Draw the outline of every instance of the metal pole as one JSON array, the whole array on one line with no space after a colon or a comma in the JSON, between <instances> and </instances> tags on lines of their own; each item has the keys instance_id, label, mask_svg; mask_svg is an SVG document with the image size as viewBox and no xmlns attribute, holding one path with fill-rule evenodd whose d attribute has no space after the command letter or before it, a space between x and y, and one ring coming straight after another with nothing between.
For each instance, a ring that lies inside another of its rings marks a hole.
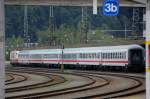
<instances>
[{"instance_id":1,"label":"metal pole","mask_svg":"<svg viewBox=\"0 0 150 99\"><path fill-rule=\"evenodd\" d=\"M125 41L127 37L127 30L126 21L125 23Z\"/></svg>"},{"instance_id":2,"label":"metal pole","mask_svg":"<svg viewBox=\"0 0 150 99\"><path fill-rule=\"evenodd\" d=\"M97 0L93 0L93 14L96 15L97 15Z\"/></svg>"},{"instance_id":3,"label":"metal pole","mask_svg":"<svg viewBox=\"0 0 150 99\"><path fill-rule=\"evenodd\" d=\"M4 99L5 98L5 94L4 94L5 92L4 87L5 89L4 85L5 87L4 79L5 81L5 53L4 55L5 51L5 25L4 10L4 0L0 0L0 99Z\"/></svg>"},{"instance_id":4,"label":"metal pole","mask_svg":"<svg viewBox=\"0 0 150 99\"><path fill-rule=\"evenodd\" d=\"M24 5L24 33L25 43L27 44L26 47L29 48L30 46L30 37L28 31L28 5Z\"/></svg>"},{"instance_id":5,"label":"metal pole","mask_svg":"<svg viewBox=\"0 0 150 99\"><path fill-rule=\"evenodd\" d=\"M150 55L149 57L150 51L150 0L147 0L146 7L146 99L150 99Z\"/></svg>"},{"instance_id":6,"label":"metal pole","mask_svg":"<svg viewBox=\"0 0 150 99\"><path fill-rule=\"evenodd\" d=\"M64 72L64 67L63 60L64 56L63 58L64 52L63 53L64 47L64 45L62 45L62 55L61 59L62 57L61 61L62 59L61 66L61 72Z\"/></svg>"}]
</instances>

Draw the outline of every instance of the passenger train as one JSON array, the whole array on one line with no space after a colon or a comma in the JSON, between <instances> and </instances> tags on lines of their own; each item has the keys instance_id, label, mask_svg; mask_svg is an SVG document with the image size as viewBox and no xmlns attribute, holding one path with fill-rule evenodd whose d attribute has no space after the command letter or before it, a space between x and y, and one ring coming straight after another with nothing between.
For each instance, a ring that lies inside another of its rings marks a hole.
<instances>
[{"instance_id":1,"label":"passenger train","mask_svg":"<svg viewBox=\"0 0 150 99\"><path fill-rule=\"evenodd\" d=\"M16 65L33 66L41 66L39 65L46 66L60 66L60 64L64 64L66 68L84 68L82 67L89 68L94 68L103 70L104 69L112 69L131 70L142 70L140 69L144 68L144 57L145 57L144 53L144 48L139 45L133 44L135 45L126 45L114 46L94 47L89 47L75 48L55 49L46 49L32 50L12 51L10 54L10 61L12 65Z\"/></svg>"}]
</instances>

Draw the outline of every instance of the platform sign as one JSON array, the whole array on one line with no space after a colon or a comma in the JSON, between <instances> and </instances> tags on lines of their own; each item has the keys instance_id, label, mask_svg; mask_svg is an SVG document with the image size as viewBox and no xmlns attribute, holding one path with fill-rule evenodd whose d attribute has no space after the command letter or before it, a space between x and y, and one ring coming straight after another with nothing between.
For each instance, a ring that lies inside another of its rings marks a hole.
<instances>
[{"instance_id":1,"label":"platform sign","mask_svg":"<svg viewBox=\"0 0 150 99\"><path fill-rule=\"evenodd\" d=\"M117 0L105 0L103 4L103 14L107 16L117 16L119 12L119 1Z\"/></svg>"}]
</instances>

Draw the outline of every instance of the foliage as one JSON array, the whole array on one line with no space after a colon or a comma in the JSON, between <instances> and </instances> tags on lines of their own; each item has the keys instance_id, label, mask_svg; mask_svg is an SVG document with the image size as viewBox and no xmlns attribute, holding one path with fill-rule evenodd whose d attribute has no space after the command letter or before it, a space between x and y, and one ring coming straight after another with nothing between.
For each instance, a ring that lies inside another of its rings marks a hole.
<instances>
[{"instance_id":1,"label":"foliage","mask_svg":"<svg viewBox=\"0 0 150 99\"><path fill-rule=\"evenodd\" d=\"M49 6L28 6L28 34L31 38L31 42L34 43L38 42L39 45L57 45L68 44L72 45L73 44L80 44L82 39L84 39L83 35L84 31L83 32L84 28L87 33L89 42L90 40L100 40L104 39L106 40L111 39L114 37L123 37L124 35L123 33L119 32L120 33L110 32L105 32L102 30L111 30L116 29L114 30L122 29L122 31L125 27L125 23L127 25L127 29L131 29L132 19L132 8L122 8L120 9L120 13L118 16L114 17L109 17L102 15L102 11L100 7L99 6L98 15L93 15L92 12L92 7L88 7L87 12L87 22L83 23L82 22L82 7L70 7L58 6L54 6L54 15L52 16L53 20L53 22L52 23L48 22L50 21L49 10ZM25 42L23 36L24 38L24 6L13 6L7 5L6 8L6 36L7 40L6 43L10 48L14 47L23 46L19 43ZM52 24L53 24L55 28L53 33L49 27ZM85 29L84 25L88 26Z\"/></svg>"},{"instance_id":2,"label":"foliage","mask_svg":"<svg viewBox=\"0 0 150 99\"><path fill-rule=\"evenodd\" d=\"M18 50L19 48L23 48L24 46L24 42L23 38L19 37L21 36L15 37L15 35L13 35L13 36L6 39L6 47L5 54L7 61L9 59L9 55L11 50Z\"/></svg>"}]
</instances>

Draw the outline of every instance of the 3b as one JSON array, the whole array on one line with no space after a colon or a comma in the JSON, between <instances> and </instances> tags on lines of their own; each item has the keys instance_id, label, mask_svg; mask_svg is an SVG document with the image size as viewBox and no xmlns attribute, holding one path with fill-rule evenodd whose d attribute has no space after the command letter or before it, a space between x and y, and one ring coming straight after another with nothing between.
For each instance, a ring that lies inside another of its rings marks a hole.
<instances>
[{"instance_id":1,"label":"3b","mask_svg":"<svg viewBox=\"0 0 150 99\"><path fill-rule=\"evenodd\" d=\"M118 7L112 3L108 3L106 4L105 5L105 11L108 12L113 12L114 13L118 11Z\"/></svg>"}]
</instances>

